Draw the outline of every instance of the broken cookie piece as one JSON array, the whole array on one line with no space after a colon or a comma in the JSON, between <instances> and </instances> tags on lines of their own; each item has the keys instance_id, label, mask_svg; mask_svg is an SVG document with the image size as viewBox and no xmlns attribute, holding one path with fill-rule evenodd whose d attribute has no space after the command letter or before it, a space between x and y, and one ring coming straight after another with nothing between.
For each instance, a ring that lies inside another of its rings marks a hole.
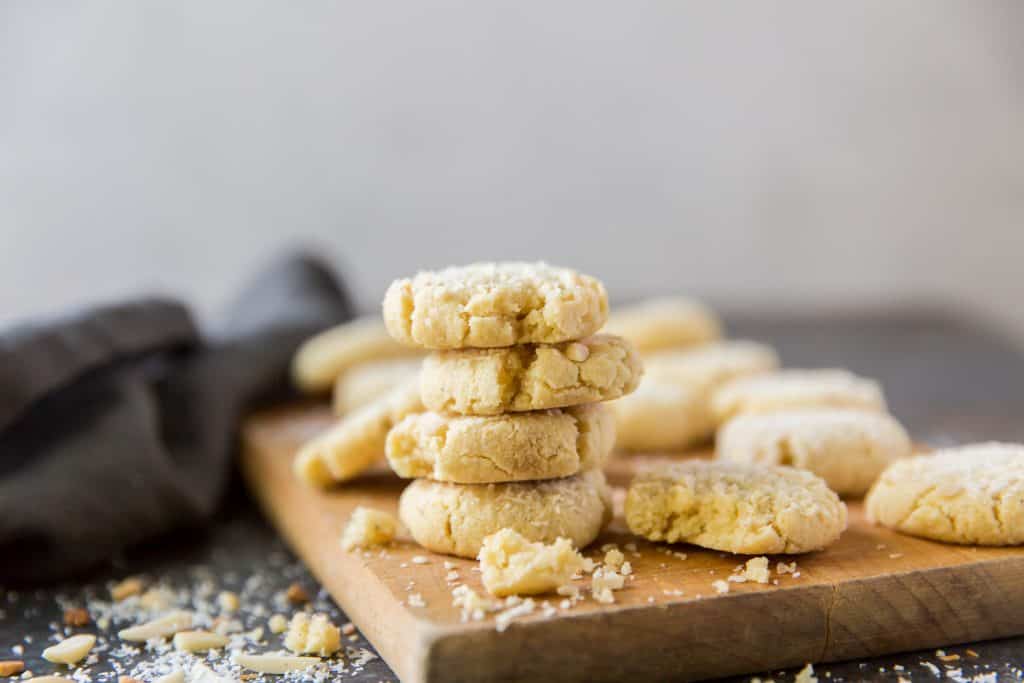
<instances>
[{"instance_id":1,"label":"broken cookie piece","mask_svg":"<svg viewBox=\"0 0 1024 683\"><path fill-rule=\"evenodd\" d=\"M575 573L582 571L587 561L574 549L570 539L560 537L551 545L530 541L512 529L505 528L485 538L479 556L483 582L486 589L495 596L524 595L549 592L569 582Z\"/></svg>"},{"instance_id":2,"label":"broken cookie piece","mask_svg":"<svg viewBox=\"0 0 1024 683\"><path fill-rule=\"evenodd\" d=\"M342 535L341 542L342 548L348 552L360 548L368 548L387 544L393 540L397 531L398 521L393 515L379 510L358 506L353 512Z\"/></svg>"}]
</instances>

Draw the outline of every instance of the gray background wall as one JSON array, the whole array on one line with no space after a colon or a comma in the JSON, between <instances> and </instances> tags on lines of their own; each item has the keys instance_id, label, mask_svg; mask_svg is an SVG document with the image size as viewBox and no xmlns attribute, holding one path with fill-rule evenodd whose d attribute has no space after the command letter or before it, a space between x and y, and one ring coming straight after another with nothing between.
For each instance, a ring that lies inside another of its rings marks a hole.
<instances>
[{"instance_id":1,"label":"gray background wall","mask_svg":"<svg viewBox=\"0 0 1024 683\"><path fill-rule=\"evenodd\" d=\"M620 299L654 291L690 291L741 308L847 308L937 299L975 308L1024 333L1024 123L1024 3L868 0L856 2L477 2L353 3L330 1L56 2L0 1L0 321L151 288L180 295L215 313L253 268L289 244L309 242L344 268L365 307L375 306L389 280L420 268L485 258L542 258L600 275Z\"/></svg>"}]
</instances>

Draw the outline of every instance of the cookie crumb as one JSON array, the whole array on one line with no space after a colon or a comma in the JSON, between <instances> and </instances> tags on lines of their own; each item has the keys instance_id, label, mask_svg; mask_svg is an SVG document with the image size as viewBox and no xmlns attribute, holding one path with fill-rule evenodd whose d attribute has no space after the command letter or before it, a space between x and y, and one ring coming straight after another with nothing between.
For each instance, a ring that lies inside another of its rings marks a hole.
<instances>
[{"instance_id":1,"label":"cookie crumb","mask_svg":"<svg viewBox=\"0 0 1024 683\"><path fill-rule=\"evenodd\" d=\"M296 605L308 603L310 599L308 594L302 586L296 582L291 584L287 589L285 595L286 599L292 604Z\"/></svg>"},{"instance_id":2,"label":"cookie crumb","mask_svg":"<svg viewBox=\"0 0 1024 683\"><path fill-rule=\"evenodd\" d=\"M479 555L479 563L485 588L494 596L522 595L544 593L567 583L576 574L584 570L585 560L574 548L569 539L559 538L551 544L530 541L514 530L506 528L485 537Z\"/></svg>"},{"instance_id":3,"label":"cookie crumb","mask_svg":"<svg viewBox=\"0 0 1024 683\"><path fill-rule=\"evenodd\" d=\"M115 602L119 602L131 596L137 595L142 592L143 582L139 577L129 577L110 587L110 593L112 598Z\"/></svg>"},{"instance_id":4,"label":"cookie crumb","mask_svg":"<svg viewBox=\"0 0 1024 683\"><path fill-rule=\"evenodd\" d=\"M797 673L793 683L817 683L818 679L814 674L813 664L809 663Z\"/></svg>"},{"instance_id":5,"label":"cookie crumb","mask_svg":"<svg viewBox=\"0 0 1024 683\"><path fill-rule=\"evenodd\" d=\"M418 593L410 593L407 600L407 603L409 606L422 608L422 607L426 607L426 603L421 594L417 592Z\"/></svg>"},{"instance_id":6,"label":"cookie crumb","mask_svg":"<svg viewBox=\"0 0 1024 683\"><path fill-rule=\"evenodd\" d=\"M218 596L218 605L223 612L231 613L237 611L240 606L240 601L238 596L236 593L229 591L222 591Z\"/></svg>"},{"instance_id":7,"label":"cookie crumb","mask_svg":"<svg viewBox=\"0 0 1024 683\"><path fill-rule=\"evenodd\" d=\"M386 512L361 506L354 509L342 534L341 545L344 550L349 552L359 548L366 549L386 545L393 540L397 532L398 522L394 516Z\"/></svg>"},{"instance_id":8,"label":"cookie crumb","mask_svg":"<svg viewBox=\"0 0 1024 683\"><path fill-rule=\"evenodd\" d=\"M451 593L453 598L452 606L461 607L461 621L465 622L471 620L477 621L482 620L487 612L497 609L497 605L492 601L479 595L468 586L464 585L460 585L453 589Z\"/></svg>"},{"instance_id":9,"label":"cookie crumb","mask_svg":"<svg viewBox=\"0 0 1024 683\"><path fill-rule=\"evenodd\" d=\"M331 623L327 615L321 613L310 615L304 612L297 612L291 619L284 642L286 648L296 654L313 654L323 657L328 657L340 649L340 629Z\"/></svg>"},{"instance_id":10,"label":"cookie crumb","mask_svg":"<svg viewBox=\"0 0 1024 683\"><path fill-rule=\"evenodd\" d=\"M721 580L717 580L712 583L713 589L719 594L724 594L729 592L729 584L725 581Z\"/></svg>"},{"instance_id":11,"label":"cookie crumb","mask_svg":"<svg viewBox=\"0 0 1024 683\"><path fill-rule=\"evenodd\" d=\"M412 557L411 561L413 564L420 565L424 565L429 563L429 559L427 557L420 555Z\"/></svg>"},{"instance_id":12,"label":"cookie crumb","mask_svg":"<svg viewBox=\"0 0 1024 683\"><path fill-rule=\"evenodd\" d=\"M90 623L90 616L86 609L78 607L64 609L63 618L63 622L65 626L80 627L84 627Z\"/></svg>"},{"instance_id":13,"label":"cookie crumb","mask_svg":"<svg viewBox=\"0 0 1024 683\"><path fill-rule=\"evenodd\" d=\"M277 634L284 632L288 626L288 620L281 614L274 614L269 619L267 623L269 629L272 633Z\"/></svg>"}]
</instances>

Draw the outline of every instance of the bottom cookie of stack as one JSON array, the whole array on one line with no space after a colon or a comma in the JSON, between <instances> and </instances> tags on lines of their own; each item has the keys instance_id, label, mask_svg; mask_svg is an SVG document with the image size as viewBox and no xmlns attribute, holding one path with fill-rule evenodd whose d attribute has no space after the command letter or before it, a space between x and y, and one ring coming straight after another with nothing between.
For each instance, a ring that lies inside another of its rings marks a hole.
<instances>
[{"instance_id":1,"label":"bottom cookie of stack","mask_svg":"<svg viewBox=\"0 0 1024 683\"><path fill-rule=\"evenodd\" d=\"M569 539L575 547L581 548L591 543L612 516L611 493L604 476L599 470L592 470L570 477L552 480L491 484L455 484L424 479L416 480L405 489L400 499L399 516L417 543L431 551L475 559L486 536L506 528L512 529L531 541L552 543L560 537Z\"/></svg>"}]
</instances>

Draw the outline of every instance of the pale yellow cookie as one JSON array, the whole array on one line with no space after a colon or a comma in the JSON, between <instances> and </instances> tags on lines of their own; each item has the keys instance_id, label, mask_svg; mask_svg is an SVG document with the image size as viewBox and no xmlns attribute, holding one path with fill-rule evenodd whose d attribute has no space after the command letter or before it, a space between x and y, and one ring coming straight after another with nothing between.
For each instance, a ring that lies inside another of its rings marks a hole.
<instances>
[{"instance_id":1,"label":"pale yellow cookie","mask_svg":"<svg viewBox=\"0 0 1024 683\"><path fill-rule=\"evenodd\" d=\"M293 462L293 471L298 478L309 484L324 487L351 479L364 471L385 455L385 447L388 431L405 416L424 410L419 397L418 382L413 380L351 414L340 419L333 427L313 438L298 451Z\"/></svg>"},{"instance_id":2,"label":"pale yellow cookie","mask_svg":"<svg viewBox=\"0 0 1024 683\"><path fill-rule=\"evenodd\" d=\"M742 340L726 340L688 349L656 352L645 356L645 367L649 376L662 380L683 382L687 386L700 386L711 392L730 380L769 372L779 367L778 355L771 347L757 342Z\"/></svg>"},{"instance_id":3,"label":"pale yellow cookie","mask_svg":"<svg viewBox=\"0 0 1024 683\"><path fill-rule=\"evenodd\" d=\"M411 483L401 495L399 511L401 521L419 544L431 551L471 558L478 556L485 538L505 528L510 528L532 542L554 543L560 536L569 539L575 547L582 548L592 542L611 517L612 507L610 490L601 471L589 470L573 477L536 482L520 482L496 484L456 484L419 479Z\"/></svg>"},{"instance_id":4,"label":"pale yellow cookie","mask_svg":"<svg viewBox=\"0 0 1024 683\"><path fill-rule=\"evenodd\" d=\"M552 544L530 542L512 529L503 529L484 538L479 558L482 582L490 594L500 597L511 595L528 595L552 592L561 586L570 584L573 576L593 564L576 551L569 540L564 538L558 539Z\"/></svg>"},{"instance_id":5,"label":"pale yellow cookie","mask_svg":"<svg viewBox=\"0 0 1024 683\"><path fill-rule=\"evenodd\" d=\"M831 489L844 496L862 496L886 467L894 461L911 455L912 445L907 433L897 421L887 414L852 410L810 410L781 412L768 414L745 414L731 420L719 429L716 440L716 457L725 460L792 466L810 471L824 479Z\"/></svg>"},{"instance_id":6,"label":"pale yellow cookie","mask_svg":"<svg viewBox=\"0 0 1024 683\"><path fill-rule=\"evenodd\" d=\"M1024 544L1024 445L993 442L939 450L929 455L921 455L894 463L886 469L867 495L865 502L868 519L906 534L952 543L999 546Z\"/></svg>"},{"instance_id":7,"label":"pale yellow cookie","mask_svg":"<svg viewBox=\"0 0 1024 683\"><path fill-rule=\"evenodd\" d=\"M523 345L497 349L475 349L435 352L424 361L421 377L421 393L425 405L432 410L474 415L497 415L503 413L563 407L618 398L635 389L643 373L641 361L629 342L620 337L600 334L577 341L555 344Z\"/></svg>"},{"instance_id":8,"label":"pale yellow cookie","mask_svg":"<svg viewBox=\"0 0 1024 683\"><path fill-rule=\"evenodd\" d=\"M386 394L397 387L419 377L422 360L417 358L396 358L364 363L353 367L338 377L334 387L333 404L335 413L341 415L350 413Z\"/></svg>"},{"instance_id":9,"label":"pale yellow cookie","mask_svg":"<svg viewBox=\"0 0 1024 683\"><path fill-rule=\"evenodd\" d=\"M428 477L436 480L463 483L484 483L550 479L569 476L584 470L602 467L614 444L614 421L608 409L599 403L560 409L484 417L447 415L430 412L407 416L390 431L387 438L386 455L393 470L403 478Z\"/></svg>"},{"instance_id":10,"label":"pale yellow cookie","mask_svg":"<svg viewBox=\"0 0 1024 683\"><path fill-rule=\"evenodd\" d=\"M618 448L631 451L676 450L687 448L711 438L717 425L711 411L711 402L714 391L725 382L736 378L768 372L778 367L778 357L770 347L751 341L723 341L688 349L658 352L645 356L645 376L637 391L612 403L616 416Z\"/></svg>"},{"instance_id":11,"label":"pale yellow cookie","mask_svg":"<svg viewBox=\"0 0 1024 683\"><path fill-rule=\"evenodd\" d=\"M735 462L696 460L665 465L638 474L629 487L625 505L626 520L631 532L653 541L680 542L741 554L790 554L819 550L837 540L848 524L846 506L821 478L809 472L788 467Z\"/></svg>"},{"instance_id":12,"label":"pale yellow cookie","mask_svg":"<svg viewBox=\"0 0 1024 683\"><path fill-rule=\"evenodd\" d=\"M330 389L338 377L354 366L370 361L397 357L418 355L417 351L397 343L391 338L377 316L361 318L342 324L316 335L302 344L294 356L291 369L294 383L302 390L308 393L326 392Z\"/></svg>"},{"instance_id":13,"label":"pale yellow cookie","mask_svg":"<svg viewBox=\"0 0 1024 683\"><path fill-rule=\"evenodd\" d=\"M650 377L643 380L637 390L628 396L608 404L614 414L616 426L616 446L622 450L637 451L670 451L684 449L708 438L712 432L708 417L705 393L698 389L674 382L666 382Z\"/></svg>"},{"instance_id":14,"label":"pale yellow cookie","mask_svg":"<svg viewBox=\"0 0 1024 683\"><path fill-rule=\"evenodd\" d=\"M784 369L772 373L734 379L723 385L715 391L712 401L712 409L718 424L738 415L748 413L768 413L782 410L824 408L843 408L882 412L886 411L886 404L880 384L870 379L863 378L841 369Z\"/></svg>"},{"instance_id":15,"label":"pale yellow cookie","mask_svg":"<svg viewBox=\"0 0 1024 683\"><path fill-rule=\"evenodd\" d=\"M420 272L414 278L397 280L388 289L383 304L383 315L390 335L404 344L434 349L484 348L501 347L527 343L556 343L582 338L594 333L605 323L608 312L607 295L602 284L596 279L565 268L558 268L542 263L481 263L435 271Z\"/></svg>"},{"instance_id":16,"label":"pale yellow cookie","mask_svg":"<svg viewBox=\"0 0 1024 683\"><path fill-rule=\"evenodd\" d=\"M623 336L630 340L641 353L703 344L720 339L723 327L717 317L705 305L686 297L677 296L647 299L633 305L614 309L609 316L605 331Z\"/></svg>"}]
</instances>

